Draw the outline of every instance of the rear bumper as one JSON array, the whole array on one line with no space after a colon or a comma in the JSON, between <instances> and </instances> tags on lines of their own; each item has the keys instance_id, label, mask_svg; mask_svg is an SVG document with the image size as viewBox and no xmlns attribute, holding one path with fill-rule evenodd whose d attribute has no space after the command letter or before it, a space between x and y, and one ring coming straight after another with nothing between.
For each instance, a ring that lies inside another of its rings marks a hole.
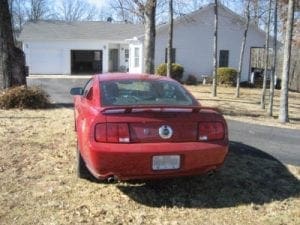
<instances>
[{"instance_id":1,"label":"rear bumper","mask_svg":"<svg viewBox=\"0 0 300 225\"><path fill-rule=\"evenodd\" d=\"M87 165L92 174L99 179L105 179L109 177L114 176L120 180L139 179L150 179L182 176L195 175L218 169L223 163L228 151L228 143L221 142L217 143L191 142L185 143L162 143L122 144L92 143L89 147L89 162ZM175 170L152 170L152 158L156 155L180 155L180 168Z\"/></svg>"}]
</instances>

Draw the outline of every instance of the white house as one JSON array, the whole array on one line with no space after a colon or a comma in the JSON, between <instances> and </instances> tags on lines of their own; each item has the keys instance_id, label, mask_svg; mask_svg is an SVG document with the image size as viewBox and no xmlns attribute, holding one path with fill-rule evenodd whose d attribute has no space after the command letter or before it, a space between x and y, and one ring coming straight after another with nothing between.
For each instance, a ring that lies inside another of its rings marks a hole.
<instances>
[{"instance_id":1,"label":"white house","mask_svg":"<svg viewBox=\"0 0 300 225\"><path fill-rule=\"evenodd\" d=\"M60 21L40 21L35 23L31 22L26 24L20 36L30 74L64 74L68 75L85 74L90 74L106 72L124 71L125 72L129 70L129 46L126 40L135 36L143 34L143 25L139 25L104 22L76 22L68 23Z\"/></svg>"},{"instance_id":2,"label":"white house","mask_svg":"<svg viewBox=\"0 0 300 225\"><path fill-rule=\"evenodd\" d=\"M23 49L26 55L26 60L30 74L90 74L98 72L125 71L139 73L143 72L143 25L120 24L105 22L76 22L72 23L56 22L44 22L28 23L21 34ZM184 66L185 76L190 74L195 75L200 79L204 75L211 75L213 67L213 52L214 10L212 3L188 15L177 18L174 22L173 60ZM226 66L238 68L240 50L245 23L245 19L221 4L219 10L219 19L218 60L219 66ZM250 25L245 49L243 67L242 80L248 80L251 68L250 61L251 49L264 46L265 33L253 25ZM168 36L168 24L157 27L155 58L156 66L166 61L166 51Z\"/></svg>"},{"instance_id":3,"label":"white house","mask_svg":"<svg viewBox=\"0 0 300 225\"><path fill-rule=\"evenodd\" d=\"M214 4L210 4L184 17L178 18L174 23L174 39L173 43L175 62L184 66L185 73L186 75L190 74L198 76L205 75L211 75L213 71L213 44L214 22ZM219 13L218 44L218 65L221 66L238 68L240 52L245 25L245 19L224 6L220 4L218 12ZM242 80L248 80L250 65L250 51L252 47L263 47L265 42L265 33L260 30L256 27L252 25L249 27L243 64ZM166 60L165 51L161 51L167 47L168 33L168 25L165 25L158 28L157 32L155 61L156 65Z\"/></svg>"}]
</instances>

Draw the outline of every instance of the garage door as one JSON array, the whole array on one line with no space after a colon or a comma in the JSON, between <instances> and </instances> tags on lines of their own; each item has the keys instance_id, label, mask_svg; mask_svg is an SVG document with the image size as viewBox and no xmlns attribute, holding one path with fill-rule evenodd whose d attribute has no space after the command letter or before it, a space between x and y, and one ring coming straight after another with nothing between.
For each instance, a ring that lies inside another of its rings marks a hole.
<instances>
[{"instance_id":1,"label":"garage door","mask_svg":"<svg viewBox=\"0 0 300 225\"><path fill-rule=\"evenodd\" d=\"M71 73L74 74L89 74L102 73L102 60L103 54L101 50L71 50Z\"/></svg>"},{"instance_id":2,"label":"garage door","mask_svg":"<svg viewBox=\"0 0 300 225\"><path fill-rule=\"evenodd\" d=\"M28 59L29 70L30 74L59 74L63 73L62 68L63 57L63 53L62 50L54 49L30 49L30 54Z\"/></svg>"}]
</instances>

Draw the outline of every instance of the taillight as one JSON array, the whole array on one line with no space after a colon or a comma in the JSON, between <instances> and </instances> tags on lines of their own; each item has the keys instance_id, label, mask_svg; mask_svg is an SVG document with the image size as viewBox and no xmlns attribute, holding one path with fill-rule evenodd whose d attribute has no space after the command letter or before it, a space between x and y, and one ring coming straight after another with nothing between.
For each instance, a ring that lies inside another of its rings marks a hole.
<instances>
[{"instance_id":1,"label":"taillight","mask_svg":"<svg viewBox=\"0 0 300 225\"><path fill-rule=\"evenodd\" d=\"M104 123L100 124L97 124L95 127L95 140L98 142L106 142L107 138L106 137L106 124Z\"/></svg>"},{"instance_id":2,"label":"taillight","mask_svg":"<svg viewBox=\"0 0 300 225\"><path fill-rule=\"evenodd\" d=\"M225 133L225 128L222 122L200 122L198 128L198 140L201 141L206 141L219 140L224 139Z\"/></svg>"},{"instance_id":3,"label":"taillight","mask_svg":"<svg viewBox=\"0 0 300 225\"><path fill-rule=\"evenodd\" d=\"M98 142L121 143L128 143L130 142L129 129L127 124L125 123L103 123L101 124L97 124L95 127L95 140Z\"/></svg>"}]
</instances>

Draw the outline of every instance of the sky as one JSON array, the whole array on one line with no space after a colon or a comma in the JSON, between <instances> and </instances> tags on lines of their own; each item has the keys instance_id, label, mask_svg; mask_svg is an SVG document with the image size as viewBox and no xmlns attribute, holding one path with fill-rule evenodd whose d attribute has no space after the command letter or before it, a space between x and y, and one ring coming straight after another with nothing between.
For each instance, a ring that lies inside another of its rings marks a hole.
<instances>
[{"instance_id":1,"label":"sky","mask_svg":"<svg viewBox=\"0 0 300 225\"><path fill-rule=\"evenodd\" d=\"M105 4L105 0L87 0L87 2L91 4L100 9L100 7L101 9L104 4Z\"/></svg>"},{"instance_id":2,"label":"sky","mask_svg":"<svg viewBox=\"0 0 300 225\"><path fill-rule=\"evenodd\" d=\"M104 17L113 16L107 7L108 3L109 5L109 0L82 0L85 1L100 11L98 12L102 12L102 16L101 18L99 17L98 19L102 20ZM191 6L186 8L187 11L183 11L183 13L186 12L190 12L198 9L197 5L202 4L200 5L205 5L214 1L212 0L177 0L180 2L184 4L184 5ZM228 7L235 12L241 15L243 13L242 10L242 4L243 4L241 0L220 0L224 5ZM52 1L57 3L63 0L49 0L50 3ZM73 0L68 0L71 1Z\"/></svg>"},{"instance_id":3,"label":"sky","mask_svg":"<svg viewBox=\"0 0 300 225\"><path fill-rule=\"evenodd\" d=\"M105 7L105 3L109 2L106 0L85 0L89 3L93 5L99 9L101 9L104 5ZM239 11L242 3L240 2L242 1L238 1L232 0L234 1L229 1L229 4L227 0L226 2L227 2L226 6L232 8L230 9ZM181 2L186 2L186 4L192 4L193 0L186 0ZM207 4L208 3L212 1L210 0L202 0L202 2Z\"/></svg>"}]
</instances>

